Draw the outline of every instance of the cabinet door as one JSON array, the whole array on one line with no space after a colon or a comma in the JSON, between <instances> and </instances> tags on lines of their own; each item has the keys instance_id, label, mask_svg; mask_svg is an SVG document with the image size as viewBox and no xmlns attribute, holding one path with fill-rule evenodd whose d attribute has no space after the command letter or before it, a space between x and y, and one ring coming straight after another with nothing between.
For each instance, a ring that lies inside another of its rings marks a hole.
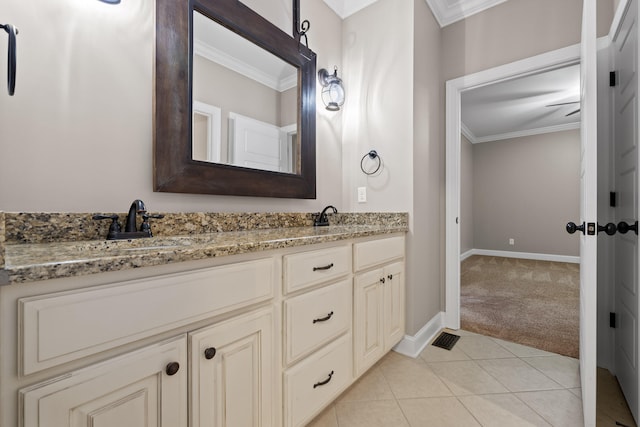
<instances>
[{"instance_id":1,"label":"cabinet door","mask_svg":"<svg viewBox=\"0 0 640 427\"><path fill-rule=\"evenodd\" d=\"M21 390L22 408L20 427L174 427L187 425L187 375L186 338L181 338L145 348L121 357L68 374L61 378Z\"/></svg>"},{"instance_id":2,"label":"cabinet door","mask_svg":"<svg viewBox=\"0 0 640 427\"><path fill-rule=\"evenodd\" d=\"M274 405L274 397L278 389L275 385L273 345L274 311L270 308L238 317L194 332L189 334L191 369L191 412L190 423L191 427L265 427L273 425Z\"/></svg>"},{"instance_id":3,"label":"cabinet door","mask_svg":"<svg viewBox=\"0 0 640 427\"><path fill-rule=\"evenodd\" d=\"M358 376L375 363L384 353L383 305L384 295L384 289L382 281L384 273L383 269L378 269L356 276L354 288L354 358L355 369Z\"/></svg>"},{"instance_id":4,"label":"cabinet door","mask_svg":"<svg viewBox=\"0 0 640 427\"><path fill-rule=\"evenodd\" d=\"M389 350L399 342L403 338L405 331L405 319L404 264L401 262L397 262L384 267L384 274L385 281L384 288L384 332L385 352Z\"/></svg>"}]
</instances>

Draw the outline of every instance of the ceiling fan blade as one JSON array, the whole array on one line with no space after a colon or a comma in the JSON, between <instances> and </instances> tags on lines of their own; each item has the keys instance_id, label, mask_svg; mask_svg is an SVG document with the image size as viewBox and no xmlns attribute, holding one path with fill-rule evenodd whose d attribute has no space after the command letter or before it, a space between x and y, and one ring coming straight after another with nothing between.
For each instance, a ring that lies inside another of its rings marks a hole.
<instances>
[{"instance_id":1,"label":"ceiling fan blade","mask_svg":"<svg viewBox=\"0 0 640 427\"><path fill-rule=\"evenodd\" d=\"M565 117L567 117L575 114L580 112L582 110L578 109L576 110L575 110L565 115Z\"/></svg>"},{"instance_id":2,"label":"ceiling fan blade","mask_svg":"<svg viewBox=\"0 0 640 427\"><path fill-rule=\"evenodd\" d=\"M546 105L546 107L559 106L568 105L573 104L580 103L580 101L575 101L571 102L559 103L554 104Z\"/></svg>"}]
</instances>

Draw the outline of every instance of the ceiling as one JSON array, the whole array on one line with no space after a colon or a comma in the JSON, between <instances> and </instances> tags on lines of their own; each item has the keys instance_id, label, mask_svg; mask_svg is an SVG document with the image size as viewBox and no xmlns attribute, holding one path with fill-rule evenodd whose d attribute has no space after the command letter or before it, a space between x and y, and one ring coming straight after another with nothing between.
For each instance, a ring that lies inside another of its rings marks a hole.
<instances>
[{"instance_id":1,"label":"ceiling","mask_svg":"<svg viewBox=\"0 0 640 427\"><path fill-rule=\"evenodd\" d=\"M485 142L578 128L580 123L580 113L575 111L579 109L579 103L572 103L580 100L580 64L569 66L485 86L467 91L462 94L462 133L473 143ZM551 105L571 102L565 105Z\"/></svg>"},{"instance_id":2,"label":"ceiling","mask_svg":"<svg viewBox=\"0 0 640 427\"><path fill-rule=\"evenodd\" d=\"M430 7L436 19L441 27L446 26L506 1L508 0L425 0ZM326 4L330 7L343 19L351 15L378 0L324 0Z\"/></svg>"}]
</instances>

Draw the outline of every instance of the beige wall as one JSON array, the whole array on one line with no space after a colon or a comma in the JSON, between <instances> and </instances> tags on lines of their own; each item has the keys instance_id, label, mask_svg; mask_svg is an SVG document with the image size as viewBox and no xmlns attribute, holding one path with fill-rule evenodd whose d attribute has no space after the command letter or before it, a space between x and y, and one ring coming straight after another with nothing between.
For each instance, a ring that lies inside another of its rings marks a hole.
<instances>
[{"instance_id":1,"label":"beige wall","mask_svg":"<svg viewBox=\"0 0 640 427\"><path fill-rule=\"evenodd\" d=\"M354 211L410 211L412 207L412 169L413 127L412 103L413 97L413 3L408 1L380 0L344 20L343 29L343 69L342 74L347 92L343 115L342 143L344 148L344 173L343 205ZM360 170L360 158L374 148L382 158L384 165L379 175L367 177ZM367 203L357 204L357 187L367 186ZM372 28L384 28L384 31L372 31Z\"/></svg>"},{"instance_id":2,"label":"beige wall","mask_svg":"<svg viewBox=\"0 0 640 427\"><path fill-rule=\"evenodd\" d=\"M461 134L460 169L460 253L462 254L474 248L474 212L473 205L474 183L474 175L473 144L465 137Z\"/></svg>"},{"instance_id":3,"label":"beige wall","mask_svg":"<svg viewBox=\"0 0 640 427\"><path fill-rule=\"evenodd\" d=\"M339 115L319 115L317 131L317 200L299 200L159 193L152 192L153 122L154 0L124 1L117 5L109 5L96 0L4 0L2 7L2 20L18 26L18 71L15 97L8 97L5 90L0 94L0 210L17 211L124 212L135 198L143 199L151 211L317 211L330 202L342 210L342 152ZM313 22L313 29L309 34L309 44L325 66L341 65L342 50L342 20L321 0L301 1L302 16ZM291 33L291 0L252 0L246 2Z\"/></svg>"},{"instance_id":4,"label":"beige wall","mask_svg":"<svg viewBox=\"0 0 640 427\"><path fill-rule=\"evenodd\" d=\"M447 80L501 65L563 47L569 46L580 42L582 5L582 0L510 0L497 6L446 27L442 29L443 48L442 67L444 80ZM607 35L613 16L613 0L598 0L598 36Z\"/></svg>"},{"instance_id":5,"label":"beige wall","mask_svg":"<svg viewBox=\"0 0 640 427\"><path fill-rule=\"evenodd\" d=\"M444 236L444 230L437 226L444 217L444 195L437 183L444 181L444 146L437 143L443 138L439 123L444 114L440 108L444 94L443 88L440 84L440 74L439 63L433 59L440 57L440 31L436 21L424 0L414 0L414 16L413 113L413 148L412 159L413 167L412 186L413 208L411 212L412 228L408 237L407 278L407 333L413 335L418 331L441 310L442 295L440 285L443 273L439 268L444 255L440 250L440 243Z\"/></svg>"},{"instance_id":6,"label":"beige wall","mask_svg":"<svg viewBox=\"0 0 640 427\"><path fill-rule=\"evenodd\" d=\"M579 256L579 239L565 232L565 223L579 218L580 168L580 130L567 131L478 144L473 145L473 192L474 244L476 249L497 250L575 256ZM509 237L515 239L515 246L508 245Z\"/></svg>"}]
</instances>

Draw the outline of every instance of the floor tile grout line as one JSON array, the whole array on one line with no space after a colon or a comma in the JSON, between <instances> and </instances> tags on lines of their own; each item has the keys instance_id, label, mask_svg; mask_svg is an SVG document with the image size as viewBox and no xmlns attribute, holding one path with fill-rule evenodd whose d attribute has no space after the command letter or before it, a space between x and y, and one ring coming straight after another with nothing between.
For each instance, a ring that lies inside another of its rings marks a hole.
<instances>
[{"instance_id":1,"label":"floor tile grout line","mask_svg":"<svg viewBox=\"0 0 640 427\"><path fill-rule=\"evenodd\" d=\"M567 390L571 388L581 388L581 386L577 387L568 387L556 380L552 378L540 369L533 365L529 363L525 360L522 361L526 363L528 363L527 364L541 373L551 380L556 383L562 387L562 389L567 389ZM579 376L579 372L578 370L578 374Z\"/></svg>"}]
</instances>

